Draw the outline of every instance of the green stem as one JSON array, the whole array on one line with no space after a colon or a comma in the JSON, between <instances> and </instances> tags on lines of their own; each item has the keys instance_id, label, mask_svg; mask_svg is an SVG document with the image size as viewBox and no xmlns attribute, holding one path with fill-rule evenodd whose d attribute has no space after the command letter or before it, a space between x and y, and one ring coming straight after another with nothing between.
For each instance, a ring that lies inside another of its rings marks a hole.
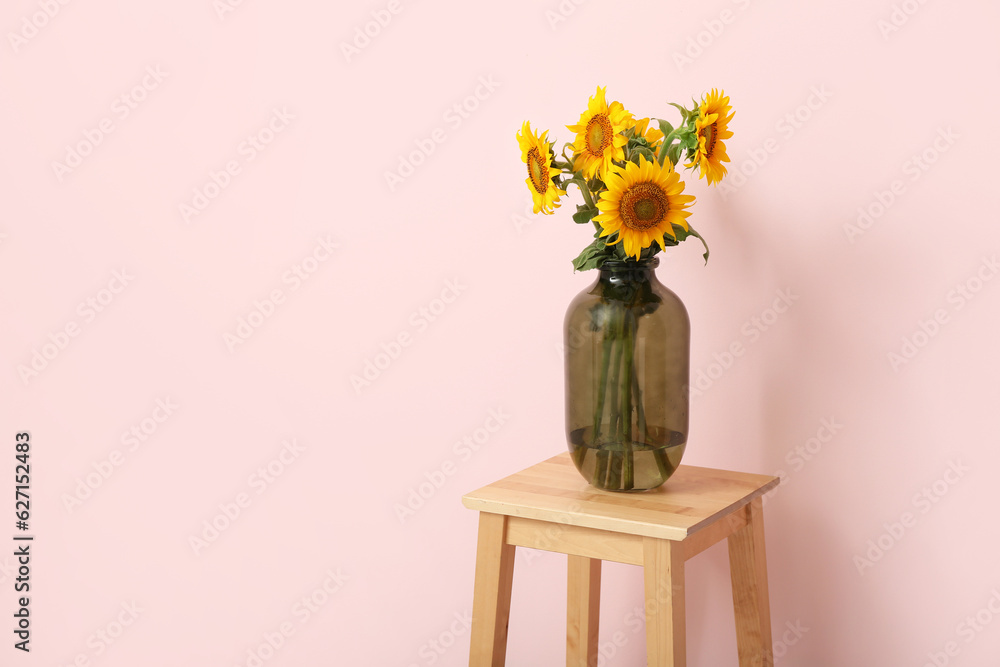
<instances>
[{"instance_id":1,"label":"green stem","mask_svg":"<svg viewBox=\"0 0 1000 667\"><path fill-rule=\"evenodd\" d=\"M644 408L644 403L637 373L635 368L634 355L633 356L632 376L633 380L632 389L636 411L637 425L639 432L639 441L645 444L648 439L647 427ZM637 322L634 314L630 312L629 322L634 350L635 339L637 332Z\"/></svg>"},{"instance_id":2,"label":"green stem","mask_svg":"<svg viewBox=\"0 0 1000 667\"><path fill-rule=\"evenodd\" d=\"M672 145L676 130L665 137L656 158L661 166L663 165L670 147Z\"/></svg>"},{"instance_id":3,"label":"green stem","mask_svg":"<svg viewBox=\"0 0 1000 667\"><path fill-rule=\"evenodd\" d=\"M610 337L605 336L602 345L603 349L602 354L602 363L598 388L598 392L597 403L594 415L594 424L592 437L595 447L599 442L600 438L601 424L607 391L607 380L613 341Z\"/></svg>"},{"instance_id":4,"label":"green stem","mask_svg":"<svg viewBox=\"0 0 1000 667\"><path fill-rule=\"evenodd\" d=\"M622 486L622 456L619 450L609 451L608 478L604 488L610 490L621 490Z\"/></svg>"},{"instance_id":5,"label":"green stem","mask_svg":"<svg viewBox=\"0 0 1000 667\"><path fill-rule=\"evenodd\" d=\"M595 413L595 422L593 443L596 451L593 485L602 488L606 487L610 463L611 453L606 446L613 441L614 417L614 396L610 404L612 407L609 411L608 434L607 442L601 443L600 435L605 406L608 402L609 379L608 370L611 363L611 357L615 355L615 345L616 341L609 327L605 326L603 333L603 355L601 374L598 390L598 404ZM614 369L615 377L618 371Z\"/></svg>"},{"instance_id":6,"label":"green stem","mask_svg":"<svg viewBox=\"0 0 1000 667\"><path fill-rule=\"evenodd\" d=\"M632 391L634 364L634 341L631 328L626 322L631 310L626 306L622 312L619 324L622 338L623 355L622 398L621 404L622 422L621 436L624 447L621 489L630 490L634 487L634 449L632 439Z\"/></svg>"},{"instance_id":7,"label":"green stem","mask_svg":"<svg viewBox=\"0 0 1000 667\"><path fill-rule=\"evenodd\" d=\"M662 480L666 480L673 472L672 468L667 458L666 449L663 447L653 448L653 457L655 461Z\"/></svg>"},{"instance_id":8,"label":"green stem","mask_svg":"<svg viewBox=\"0 0 1000 667\"><path fill-rule=\"evenodd\" d=\"M633 371L632 375L633 381L632 387L635 407L637 414L637 426L639 433L639 441L646 444L648 440L648 435L641 389L639 383L638 376L633 365Z\"/></svg>"},{"instance_id":9,"label":"green stem","mask_svg":"<svg viewBox=\"0 0 1000 667\"><path fill-rule=\"evenodd\" d=\"M620 318L619 311L622 306L620 301L612 301L610 307L610 313L605 326L605 335L613 340L612 353L613 361L608 384L610 388L610 395L608 399L609 412L608 437L605 447L607 453L608 477L605 488L612 489L621 489L621 452L619 448L622 415L619 400L620 379L624 352L623 348L624 342L621 337L619 324Z\"/></svg>"},{"instance_id":10,"label":"green stem","mask_svg":"<svg viewBox=\"0 0 1000 667\"><path fill-rule=\"evenodd\" d=\"M577 177L567 181L566 185L572 184L576 184L579 188L588 207L595 208L595 207L589 187L586 182L582 177Z\"/></svg>"},{"instance_id":11,"label":"green stem","mask_svg":"<svg viewBox=\"0 0 1000 667\"><path fill-rule=\"evenodd\" d=\"M607 325L612 330L604 332L607 335L611 335L613 339L613 363L611 373L609 377L609 382L611 393L609 400L609 436L615 436L621 432L618 425L619 419L619 379L621 368L622 354L621 350L614 351L615 343L621 343L613 338L616 332L613 327L617 318L613 318Z\"/></svg>"},{"instance_id":12,"label":"green stem","mask_svg":"<svg viewBox=\"0 0 1000 667\"><path fill-rule=\"evenodd\" d=\"M604 488L605 479L607 475L608 459L608 451L601 449L596 449L594 474L592 481L592 485L598 488Z\"/></svg>"},{"instance_id":13,"label":"green stem","mask_svg":"<svg viewBox=\"0 0 1000 667\"><path fill-rule=\"evenodd\" d=\"M567 163L571 165L569 170L572 171L572 165L574 161L573 156L566 156L566 150L571 144L564 144L561 151L561 155Z\"/></svg>"},{"instance_id":14,"label":"green stem","mask_svg":"<svg viewBox=\"0 0 1000 667\"><path fill-rule=\"evenodd\" d=\"M697 238L702 242L705 249L705 253L703 255L706 265L709 257L709 249L705 240L688 222L687 224L687 232L691 235Z\"/></svg>"}]
</instances>

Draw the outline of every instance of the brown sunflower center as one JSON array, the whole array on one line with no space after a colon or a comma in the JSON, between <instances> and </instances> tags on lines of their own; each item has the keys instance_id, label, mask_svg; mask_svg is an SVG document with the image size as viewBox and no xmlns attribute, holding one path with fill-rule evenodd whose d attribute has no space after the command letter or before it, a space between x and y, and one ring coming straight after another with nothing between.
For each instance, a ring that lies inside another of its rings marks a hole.
<instances>
[{"instance_id":1,"label":"brown sunflower center","mask_svg":"<svg viewBox=\"0 0 1000 667\"><path fill-rule=\"evenodd\" d=\"M614 133L610 120L606 114L597 114L589 120L586 129L586 148L588 152L597 157L602 157L607 147L611 144Z\"/></svg>"},{"instance_id":2,"label":"brown sunflower center","mask_svg":"<svg viewBox=\"0 0 1000 667\"><path fill-rule=\"evenodd\" d=\"M549 177L548 168L544 163L536 146L528 151L528 171L530 179L535 190L540 194L545 194L547 190Z\"/></svg>"},{"instance_id":3,"label":"brown sunflower center","mask_svg":"<svg viewBox=\"0 0 1000 667\"><path fill-rule=\"evenodd\" d=\"M669 209L669 202L666 194L659 185L649 182L632 185L621 197L619 208L619 213L625 226L632 230L639 231L644 231L657 226L664 220Z\"/></svg>"},{"instance_id":4,"label":"brown sunflower center","mask_svg":"<svg viewBox=\"0 0 1000 667\"><path fill-rule=\"evenodd\" d=\"M706 140L706 156L710 158L713 155L717 138L717 122L716 122L703 129L703 135Z\"/></svg>"}]
</instances>

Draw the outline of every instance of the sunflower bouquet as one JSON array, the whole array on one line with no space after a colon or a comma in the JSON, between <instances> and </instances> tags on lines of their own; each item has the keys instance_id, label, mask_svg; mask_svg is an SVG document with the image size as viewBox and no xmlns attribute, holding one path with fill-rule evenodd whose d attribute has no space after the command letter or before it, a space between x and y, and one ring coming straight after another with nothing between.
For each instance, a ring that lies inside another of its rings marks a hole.
<instances>
[{"instance_id":1,"label":"sunflower bouquet","mask_svg":"<svg viewBox=\"0 0 1000 667\"><path fill-rule=\"evenodd\" d=\"M714 186L726 175L726 140L732 137L729 98L714 89L690 107L673 104L682 116L676 127L665 119L636 118L617 101L607 103L605 89L598 87L576 125L566 126L576 136L555 159L547 131L538 136L526 120L517 135L535 213L553 214L572 184L579 189L583 200L572 217L577 224L594 224L594 240L572 261L576 270L600 269L598 281L575 298L566 315L567 438L576 467L595 486L608 490L633 491L655 488L664 482L678 466L687 441L690 328L685 307L676 296L655 279L656 254L694 235L703 243L706 263L710 252L704 239L688 222L695 197L686 193L676 167L681 163Z\"/></svg>"},{"instance_id":2,"label":"sunflower bouquet","mask_svg":"<svg viewBox=\"0 0 1000 667\"><path fill-rule=\"evenodd\" d=\"M728 128L733 116L727 95L714 89L690 108L670 103L680 111L681 121L676 128L665 119L636 118L617 101L606 103L606 89L598 87L576 125L565 126L576 135L574 142L564 144L560 156L563 160L554 159L554 142L547 141L548 130L537 136L526 120L517 138L528 173L526 183L532 195L534 213L553 214L569 185L577 185L584 200L572 218L578 224L594 223L595 239L573 262L575 270L599 268L607 259L647 259L691 236L699 238L705 246L705 261L709 253L705 240L687 221L695 197L686 194L676 166L682 157L688 159L684 167L695 170L713 186L728 173L723 163L729 161L724 141L733 136Z\"/></svg>"}]
</instances>

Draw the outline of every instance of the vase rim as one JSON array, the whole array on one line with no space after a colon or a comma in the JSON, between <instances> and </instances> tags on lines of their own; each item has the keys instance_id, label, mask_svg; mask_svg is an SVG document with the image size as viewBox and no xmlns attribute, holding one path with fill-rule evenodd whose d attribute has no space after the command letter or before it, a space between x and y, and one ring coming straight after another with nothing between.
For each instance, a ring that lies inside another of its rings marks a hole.
<instances>
[{"instance_id":1,"label":"vase rim","mask_svg":"<svg viewBox=\"0 0 1000 667\"><path fill-rule=\"evenodd\" d=\"M648 259L632 260L609 259L601 264L600 269L620 270L639 269L656 268L659 264L659 257L653 257Z\"/></svg>"}]
</instances>

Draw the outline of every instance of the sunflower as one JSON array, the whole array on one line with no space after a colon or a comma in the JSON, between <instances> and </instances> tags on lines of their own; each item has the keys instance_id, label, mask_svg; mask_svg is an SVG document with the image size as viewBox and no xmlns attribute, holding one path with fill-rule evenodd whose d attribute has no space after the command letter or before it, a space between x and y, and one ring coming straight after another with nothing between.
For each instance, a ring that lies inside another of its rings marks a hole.
<instances>
[{"instance_id":1,"label":"sunflower","mask_svg":"<svg viewBox=\"0 0 1000 667\"><path fill-rule=\"evenodd\" d=\"M607 190L603 192L597 206L601 213L593 218L603 227L602 238L617 232L617 239L609 245L622 241L626 255L638 258L641 251L651 245L654 240L665 250L664 235L676 238L672 226L678 225L687 231L686 219L691 212L684 210L694 200L693 196L683 194L684 184L667 160L662 167L657 161L650 162L640 155L638 166L630 161L622 168L616 166L606 179Z\"/></svg>"},{"instance_id":2,"label":"sunflower","mask_svg":"<svg viewBox=\"0 0 1000 667\"><path fill-rule=\"evenodd\" d=\"M655 152L664 137L663 133L658 128L654 127L647 129L650 119L646 118L633 121L631 127L635 127L633 136L637 137L641 137L645 139L651 150Z\"/></svg>"},{"instance_id":3,"label":"sunflower","mask_svg":"<svg viewBox=\"0 0 1000 667\"><path fill-rule=\"evenodd\" d=\"M532 132L529 121L525 121L520 132L516 136L522 153L521 160L527 164L528 177L525 181L531 191L533 202L533 213L552 214L560 205L558 201L559 197L566 194L564 190L560 190L552 180L561 172L551 165L552 154L550 144L546 141L547 130L539 137Z\"/></svg>"},{"instance_id":4,"label":"sunflower","mask_svg":"<svg viewBox=\"0 0 1000 667\"><path fill-rule=\"evenodd\" d=\"M697 165L699 170L699 178L706 177L709 184L718 183L727 173L727 168L721 163L730 161L723 140L730 138L734 134L727 128L734 115L729 104L729 97L713 88L699 108L699 115L695 123L695 130L698 142L693 161L685 166L690 167Z\"/></svg>"},{"instance_id":5,"label":"sunflower","mask_svg":"<svg viewBox=\"0 0 1000 667\"><path fill-rule=\"evenodd\" d=\"M566 127L572 132L576 133L576 141L571 146L575 154L572 170L582 172L585 178L591 178L596 174L603 178L611 167L613 160L624 160L623 146L627 143L627 138L620 133L628 127L632 116L618 101L606 104L605 89L598 87L595 95L589 98L587 110L581 114L578 124Z\"/></svg>"}]
</instances>

